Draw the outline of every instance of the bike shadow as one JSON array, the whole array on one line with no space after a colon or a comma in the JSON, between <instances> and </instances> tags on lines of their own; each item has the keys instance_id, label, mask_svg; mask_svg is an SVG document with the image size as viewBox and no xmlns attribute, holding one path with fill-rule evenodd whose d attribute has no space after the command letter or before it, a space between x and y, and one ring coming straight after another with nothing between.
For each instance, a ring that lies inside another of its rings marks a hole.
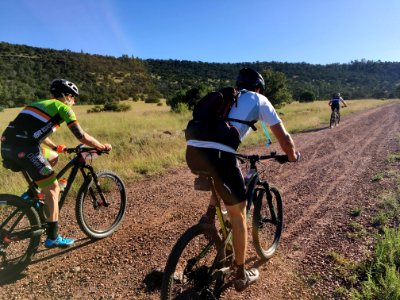
<instances>
[{"instance_id":1,"label":"bike shadow","mask_svg":"<svg viewBox=\"0 0 400 300\"><path fill-rule=\"evenodd\" d=\"M30 265L34 265L51 259L65 254L79 249L94 243L98 241L98 240L85 237L86 238L77 239L74 246L66 248L44 248L46 247L41 248L36 252L35 256L45 255L43 257L37 258L34 257ZM45 254L48 253L47 255Z\"/></svg>"},{"instance_id":2,"label":"bike shadow","mask_svg":"<svg viewBox=\"0 0 400 300\"><path fill-rule=\"evenodd\" d=\"M29 265L34 265L42 262L47 261L55 257L60 256L65 254L79 249L94 243L99 240L92 239L85 237L86 238L77 239L74 246L67 248L62 249L58 248L52 248L48 249L43 247L38 250L33 258L33 259ZM0 279L0 286L12 284L29 276L26 272L23 272L10 279L4 280L6 279ZM35 258L35 256L39 256L41 255L45 255L39 258Z\"/></svg>"},{"instance_id":3,"label":"bike shadow","mask_svg":"<svg viewBox=\"0 0 400 300\"><path fill-rule=\"evenodd\" d=\"M328 125L326 126L317 128L309 129L301 130L300 133L308 133L317 132L325 130L330 129L330 126Z\"/></svg>"}]
</instances>

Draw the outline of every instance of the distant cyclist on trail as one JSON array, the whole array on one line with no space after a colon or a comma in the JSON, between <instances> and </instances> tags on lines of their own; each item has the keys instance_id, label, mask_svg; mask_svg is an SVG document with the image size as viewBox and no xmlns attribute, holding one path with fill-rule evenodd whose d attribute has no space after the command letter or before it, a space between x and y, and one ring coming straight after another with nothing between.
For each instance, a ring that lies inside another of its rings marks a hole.
<instances>
[{"instance_id":1,"label":"distant cyclist on trail","mask_svg":"<svg viewBox=\"0 0 400 300\"><path fill-rule=\"evenodd\" d=\"M110 150L113 148L108 144L102 144L93 137L84 132L77 121L75 114L71 108L79 94L77 86L73 83L63 79L56 79L51 83L50 91L54 98L46 100L39 100L26 106L6 128L1 137L1 153L3 160L7 161L25 170L41 189L44 195L46 205L49 211L46 230L47 238L44 243L45 247L66 247L70 246L74 243L74 239L62 237L58 232L58 224L59 212L58 203L60 187L52 167L58 162L58 152L62 152L63 145L58 146L48 138L64 121L73 134L81 143L99 150ZM41 148L41 143L51 148Z\"/></svg>"},{"instance_id":2,"label":"distant cyclist on trail","mask_svg":"<svg viewBox=\"0 0 400 300\"><path fill-rule=\"evenodd\" d=\"M259 272L255 267L246 271L245 266L247 246L246 200L244 179L235 155L236 149L223 143L207 140L189 139L187 143L186 160L189 167L194 173L201 171L208 173L213 178L216 190L225 204L233 231L233 242L235 257L236 278L234 284L236 290L241 291L259 279ZM237 88L240 92L237 101L232 107L227 118L243 121L263 121L268 125L291 162L296 162L300 157L300 153L296 152L294 143L290 135L286 130L281 120L269 100L261 93L266 86L262 75L250 68L243 68L239 73L236 83ZM231 125L237 130L240 140L244 139L250 129L250 125L240 122L230 121ZM202 218L201 222L212 222L215 218L215 204L212 196L207 212Z\"/></svg>"},{"instance_id":3,"label":"distant cyclist on trail","mask_svg":"<svg viewBox=\"0 0 400 300\"><path fill-rule=\"evenodd\" d=\"M347 107L347 105L343 98L342 98L340 93L336 93L334 94L333 94L331 99L330 100L328 104L329 105L331 106L331 110L332 112L336 109L338 113L339 119L340 122L340 102L342 102L344 107Z\"/></svg>"}]
</instances>

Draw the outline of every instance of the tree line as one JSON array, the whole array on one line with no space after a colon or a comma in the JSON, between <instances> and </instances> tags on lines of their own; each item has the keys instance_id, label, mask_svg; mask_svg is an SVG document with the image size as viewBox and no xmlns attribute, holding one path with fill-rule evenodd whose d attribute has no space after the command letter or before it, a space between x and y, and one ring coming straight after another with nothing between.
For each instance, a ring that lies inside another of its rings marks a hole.
<instances>
[{"instance_id":1,"label":"tree line","mask_svg":"<svg viewBox=\"0 0 400 300\"><path fill-rule=\"evenodd\" d=\"M142 59L126 55L119 57L95 55L67 50L57 50L19 45L0 42L0 106L5 107L21 106L37 99L49 97L49 85L54 78L64 78L75 82L80 89L80 103L99 104L130 99L134 101L141 100L149 102L157 102L163 97L170 101L179 94L184 94L193 89L200 89L204 87L208 90L234 85L238 71L245 66L252 67L271 80L269 88L273 90L275 84L280 85L285 95L280 101L289 102L288 98L300 101L305 94L314 99L329 99L332 93L341 92L345 99L374 98L395 98L400 96L400 63L362 60L341 64L316 65L303 63L261 62L226 63L213 63L173 60Z\"/></svg>"}]
</instances>

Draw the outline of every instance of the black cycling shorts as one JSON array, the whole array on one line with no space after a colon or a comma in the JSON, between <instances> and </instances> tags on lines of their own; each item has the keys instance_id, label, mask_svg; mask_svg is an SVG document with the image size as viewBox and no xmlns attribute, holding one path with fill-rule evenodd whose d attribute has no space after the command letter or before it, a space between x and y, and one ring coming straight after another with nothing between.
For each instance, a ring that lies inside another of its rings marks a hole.
<instances>
[{"instance_id":1,"label":"black cycling shorts","mask_svg":"<svg viewBox=\"0 0 400 300\"><path fill-rule=\"evenodd\" d=\"M340 103L336 102L332 102L331 105L331 110L334 111L336 109L338 112L340 109Z\"/></svg>"},{"instance_id":2,"label":"black cycling shorts","mask_svg":"<svg viewBox=\"0 0 400 300\"><path fill-rule=\"evenodd\" d=\"M1 154L3 159L11 162L15 165L26 171L29 175L36 183L40 187L44 187L56 181L55 173L52 167L48 161L44 156L41 147L36 145L30 146L15 146L3 144L1 146Z\"/></svg>"},{"instance_id":3,"label":"black cycling shorts","mask_svg":"<svg viewBox=\"0 0 400 300\"><path fill-rule=\"evenodd\" d=\"M234 205L244 201L246 201L246 192L244 180L236 158L235 154L215 149L187 146L186 153L186 162L193 173L204 172L208 173L213 178L215 187L218 193L221 197L225 205Z\"/></svg>"}]
</instances>

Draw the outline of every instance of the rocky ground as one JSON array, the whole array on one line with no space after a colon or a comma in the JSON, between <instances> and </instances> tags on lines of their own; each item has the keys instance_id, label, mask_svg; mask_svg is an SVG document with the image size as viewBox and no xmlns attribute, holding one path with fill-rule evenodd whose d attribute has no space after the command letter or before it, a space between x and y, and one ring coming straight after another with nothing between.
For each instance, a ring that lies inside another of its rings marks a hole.
<instances>
[{"instance_id":1,"label":"rocky ground","mask_svg":"<svg viewBox=\"0 0 400 300\"><path fill-rule=\"evenodd\" d=\"M372 242L367 233L356 238L350 234L353 230L351 223L355 220L369 230L372 216L376 210L377 197L382 191L383 185L370 179L385 168L387 154L399 150L398 137L400 130L400 104L399 102L346 116L337 128L331 129L324 127L308 132L292 135L302 155L302 162L282 165L272 162L264 164L266 178L280 189L284 202L284 231L277 254L267 262L260 266L261 280L242 293L229 289L223 294L222 299L333 299L337 288L343 283L337 275L332 253L337 253L351 261L360 261L370 253ZM54 249L48 250L41 246L31 265L17 280L0 286L0 299L159 299L157 285L146 285L145 277L158 267L161 271L172 247L182 232L196 222L204 211L208 200L208 193L193 190L194 177L186 167L168 171L161 176L149 178L127 187L129 202L126 217L121 227L111 237L97 241L88 240L80 231L74 219L74 208L72 200L61 213L62 223L61 233L78 238L75 246L66 250ZM260 265L256 253L250 244L247 265ZM247 153L264 153L266 148L242 149ZM351 211L361 208L363 212L357 217L351 217Z\"/></svg>"}]
</instances>

